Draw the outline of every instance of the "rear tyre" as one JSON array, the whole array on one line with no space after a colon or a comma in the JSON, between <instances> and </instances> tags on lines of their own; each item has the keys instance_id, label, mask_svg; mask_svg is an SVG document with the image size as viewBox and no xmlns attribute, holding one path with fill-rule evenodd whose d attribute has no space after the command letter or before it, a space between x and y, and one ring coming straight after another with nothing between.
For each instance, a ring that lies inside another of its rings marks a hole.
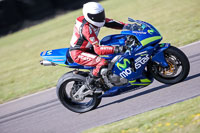
<instances>
[{"instance_id":1,"label":"rear tyre","mask_svg":"<svg viewBox=\"0 0 200 133\"><path fill-rule=\"evenodd\" d=\"M75 94L85 82L85 77L83 77L83 76L71 73L68 73L64 75L59 79L57 86L57 95L60 101L65 107L74 112L79 113L83 113L94 109L100 104L101 100L101 98L99 98L100 94L94 94L84 98L84 99L78 101L73 98L73 94Z\"/></svg>"},{"instance_id":2,"label":"rear tyre","mask_svg":"<svg viewBox=\"0 0 200 133\"><path fill-rule=\"evenodd\" d=\"M148 66L148 69L155 79L163 83L168 84L174 84L182 81L188 76L190 68L190 65L187 56L179 49L175 47L171 46L169 48L164 51L164 55L167 62L169 66L168 68L164 68L158 64L154 62L150 62Z\"/></svg>"}]
</instances>

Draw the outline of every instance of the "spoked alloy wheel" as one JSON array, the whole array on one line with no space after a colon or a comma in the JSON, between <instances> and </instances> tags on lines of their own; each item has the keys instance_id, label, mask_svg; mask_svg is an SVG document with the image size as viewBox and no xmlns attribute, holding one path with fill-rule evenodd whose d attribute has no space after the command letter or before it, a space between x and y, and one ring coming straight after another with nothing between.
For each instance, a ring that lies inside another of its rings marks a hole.
<instances>
[{"instance_id":1,"label":"spoked alloy wheel","mask_svg":"<svg viewBox=\"0 0 200 133\"><path fill-rule=\"evenodd\" d=\"M171 55L167 53L165 54L165 58L169 66L168 68L164 68L160 66L159 65L158 73L159 75L165 78L171 78L175 77L180 74L183 68L179 59L173 55Z\"/></svg>"},{"instance_id":2,"label":"spoked alloy wheel","mask_svg":"<svg viewBox=\"0 0 200 133\"><path fill-rule=\"evenodd\" d=\"M61 83L60 87L57 88L57 94L59 99L64 106L70 110L74 112L81 113L83 113L91 110L95 108L100 104L101 100L102 99L97 97L100 95L94 94L81 98L76 95L75 95L78 90L84 85L86 79L78 77L80 78L78 78L74 77L64 81L64 82ZM63 80L58 80L61 81Z\"/></svg>"},{"instance_id":3,"label":"spoked alloy wheel","mask_svg":"<svg viewBox=\"0 0 200 133\"><path fill-rule=\"evenodd\" d=\"M174 84L183 81L188 75L190 67L188 59L184 53L176 47L170 46L169 48L164 51L164 53L165 59L168 64L168 67L166 68L164 68L158 64L154 63L156 62L151 62L149 66L148 67L150 71L151 69L151 74L153 75L155 79L163 83L168 84Z\"/></svg>"}]
</instances>

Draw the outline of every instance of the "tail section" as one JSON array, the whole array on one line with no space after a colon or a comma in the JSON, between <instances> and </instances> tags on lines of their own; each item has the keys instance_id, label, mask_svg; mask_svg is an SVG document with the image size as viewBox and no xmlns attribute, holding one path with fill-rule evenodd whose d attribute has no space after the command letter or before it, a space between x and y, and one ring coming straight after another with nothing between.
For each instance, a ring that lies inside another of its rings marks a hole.
<instances>
[{"instance_id":1,"label":"tail section","mask_svg":"<svg viewBox=\"0 0 200 133\"><path fill-rule=\"evenodd\" d=\"M66 62L68 54L69 48L61 48L63 49L58 49L45 51L41 52L40 56L44 59L44 61L42 61L43 65L47 64L48 65L52 64L54 65L67 66Z\"/></svg>"},{"instance_id":2,"label":"tail section","mask_svg":"<svg viewBox=\"0 0 200 133\"><path fill-rule=\"evenodd\" d=\"M89 67L80 65L74 62L71 58L69 52L69 48L63 48L59 49L51 50L41 52L40 56L44 59L41 61L40 62L41 65L48 66L53 66L57 65L62 66L73 68L82 69L93 69L93 67Z\"/></svg>"}]
</instances>

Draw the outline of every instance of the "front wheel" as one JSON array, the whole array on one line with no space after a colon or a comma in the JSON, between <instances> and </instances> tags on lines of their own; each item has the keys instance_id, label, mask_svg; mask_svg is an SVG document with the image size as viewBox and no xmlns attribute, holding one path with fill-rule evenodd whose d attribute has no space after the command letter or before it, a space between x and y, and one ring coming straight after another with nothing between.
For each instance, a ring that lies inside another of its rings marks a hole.
<instances>
[{"instance_id":1,"label":"front wheel","mask_svg":"<svg viewBox=\"0 0 200 133\"><path fill-rule=\"evenodd\" d=\"M68 73L64 75L59 79L57 86L57 95L62 104L67 108L72 111L78 113L83 113L91 110L96 108L100 103L101 102L101 98L99 98L99 95L101 94L96 94L90 95L78 100L77 99L74 95L84 84L85 82L85 77L80 75L71 73Z\"/></svg>"},{"instance_id":2,"label":"front wheel","mask_svg":"<svg viewBox=\"0 0 200 133\"><path fill-rule=\"evenodd\" d=\"M155 79L163 83L168 84L174 84L182 81L188 76L190 68L190 65L187 57L182 51L175 47L171 46L169 48L164 51L164 53L165 59L169 66L166 68L164 68L158 64L154 62L150 62L148 66L148 69Z\"/></svg>"}]
</instances>

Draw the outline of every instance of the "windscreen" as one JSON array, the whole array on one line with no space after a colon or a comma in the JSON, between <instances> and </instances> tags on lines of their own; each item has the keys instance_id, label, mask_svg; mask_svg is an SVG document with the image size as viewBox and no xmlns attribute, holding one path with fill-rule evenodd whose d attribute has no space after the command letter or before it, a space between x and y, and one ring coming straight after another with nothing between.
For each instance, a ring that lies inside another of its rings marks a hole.
<instances>
[{"instance_id":1,"label":"windscreen","mask_svg":"<svg viewBox=\"0 0 200 133\"><path fill-rule=\"evenodd\" d=\"M134 31L143 31L146 26L143 24L138 23L134 23L132 24L126 24L123 28L123 30Z\"/></svg>"}]
</instances>

